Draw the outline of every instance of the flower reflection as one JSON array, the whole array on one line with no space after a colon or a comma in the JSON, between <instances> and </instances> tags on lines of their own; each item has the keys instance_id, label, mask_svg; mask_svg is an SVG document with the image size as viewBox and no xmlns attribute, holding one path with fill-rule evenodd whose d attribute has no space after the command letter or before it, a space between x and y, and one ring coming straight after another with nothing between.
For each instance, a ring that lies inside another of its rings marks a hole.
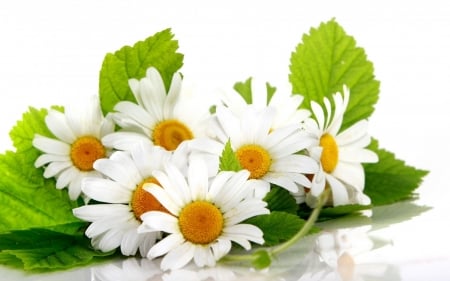
<instances>
[{"instance_id":1,"label":"flower reflection","mask_svg":"<svg viewBox=\"0 0 450 281\"><path fill-rule=\"evenodd\" d=\"M316 238L314 247L307 259L313 259L307 266L308 268L297 281L316 280L332 280L351 281L374 280L401 280L397 270L393 270L392 265L381 263L374 263L366 261L365 256L376 249L377 247L386 245L388 241L382 241L382 244L377 245L379 241L368 234L370 227L361 227L349 229L340 229L329 232L323 232Z\"/></svg>"},{"instance_id":2,"label":"flower reflection","mask_svg":"<svg viewBox=\"0 0 450 281\"><path fill-rule=\"evenodd\" d=\"M258 271L246 266L235 264L218 264L213 267L200 268L191 263L181 269L166 271L160 270L160 259L151 260L143 258L132 258L98 266L92 269L91 276L91 281L215 281L237 281L241 280L299 281L319 280L324 281L347 281L388 280L393 281L401 279L397 268L390 264L370 261L372 256L376 255L376 250L389 244L389 242L370 235L370 227L358 227L356 228L341 229L330 231L323 231L316 236L312 235L307 237L300 243L275 260L273 266L262 271Z\"/></svg>"}]
</instances>

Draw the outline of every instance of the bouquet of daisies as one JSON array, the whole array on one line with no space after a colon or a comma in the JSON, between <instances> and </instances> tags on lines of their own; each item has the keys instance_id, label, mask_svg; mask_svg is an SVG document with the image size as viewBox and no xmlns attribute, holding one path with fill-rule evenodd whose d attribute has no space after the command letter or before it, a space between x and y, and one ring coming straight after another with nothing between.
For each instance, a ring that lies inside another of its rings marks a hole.
<instances>
[{"instance_id":1,"label":"bouquet of daisies","mask_svg":"<svg viewBox=\"0 0 450 281\"><path fill-rule=\"evenodd\" d=\"M378 97L379 83L374 77L372 65L352 38L332 19L309 32L292 54L290 69L291 93L281 92L268 83L256 83L250 78L221 93L212 103L204 103L204 97L190 93L180 72L184 55L177 53L178 44L170 30L165 30L135 44L106 55L100 74L99 94L77 105L38 110L31 108L10 132L16 151L1 154L0 201L4 207L0 229L0 261L4 264L29 270L42 271L69 268L116 256L136 256L152 259L162 257L161 270L179 269L192 261L197 267L213 266L220 261L250 261L257 269L269 266L272 258L309 233L319 231L314 222L410 198L427 172L406 165L389 152L378 148L377 141L368 134L368 121Z\"/></svg>"}]
</instances>

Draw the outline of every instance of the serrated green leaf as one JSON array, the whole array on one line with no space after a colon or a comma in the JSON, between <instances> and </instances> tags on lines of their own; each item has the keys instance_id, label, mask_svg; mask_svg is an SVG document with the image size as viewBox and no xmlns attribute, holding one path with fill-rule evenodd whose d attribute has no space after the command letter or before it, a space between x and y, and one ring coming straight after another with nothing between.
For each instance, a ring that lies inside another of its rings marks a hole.
<instances>
[{"instance_id":1,"label":"serrated green leaf","mask_svg":"<svg viewBox=\"0 0 450 281\"><path fill-rule=\"evenodd\" d=\"M228 141L225 145L220 158L219 169L222 171L238 171L242 170L242 168L239 161L236 156L235 152L232 150L230 141Z\"/></svg>"},{"instance_id":2,"label":"serrated green leaf","mask_svg":"<svg viewBox=\"0 0 450 281\"><path fill-rule=\"evenodd\" d=\"M29 106L29 110L22 115L22 120L18 121L10 132L10 137L18 153L22 153L27 156L26 159L30 162L34 162L37 157L40 153L37 149L33 147L32 142L36 134L38 134L49 137L53 137L53 134L49 131L45 122L45 118L48 113L48 109L37 109Z\"/></svg>"},{"instance_id":3,"label":"serrated green leaf","mask_svg":"<svg viewBox=\"0 0 450 281\"><path fill-rule=\"evenodd\" d=\"M56 189L54 180L43 178L41 169L36 169L30 161L25 153L19 153L8 152L0 156L0 232L12 230L27 229L33 227L50 227L80 222L80 220L73 216L72 209L78 206L77 202L70 200L66 191ZM68 227L66 231L73 231L74 227Z\"/></svg>"},{"instance_id":4,"label":"serrated green leaf","mask_svg":"<svg viewBox=\"0 0 450 281\"><path fill-rule=\"evenodd\" d=\"M285 189L274 185L271 189L266 195L264 199L268 204L267 208L272 212L275 211L279 211L293 214L297 214L298 206L294 197Z\"/></svg>"},{"instance_id":5,"label":"serrated green leaf","mask_svg":"<svg viewBox=\"0 0 450 281\"><path fill-rule=\"evenodd\" d=\"M415 189L419 187L423 179L428 173L428 171L419 169L405 164L402 160L396 159L394 154L386 150L379 148L377 140L373 140L368 148L378 154L379 162L372 164L364 164L366 179L364 193L370 197L373 205L384 205L411 198Z\"/></svg>"},{"instance_id":6,"label":"serrated green leaf","mask_svg":"<svg viewBox=\"0 0 450 281\"><path fill-rule=\"evenodd\" d=\"M113 54L111 53L107 54L103 62L100 74L99 92L102 110L105 114L111 111L117 102L126 100L131 101L135 101L134 96L127 82L131 78L139 79L145 77L146 71L149 67L155 67L160 73L164 82L166 89L169 89L173 74L180 69L183 63L183 55L176 52L178 48L178 42L174 39L170 29L166 29L153 35L143 41L139 41L131 47L125 46Z\"/></svg>"},{"instance_id":7,"label":"serrated green leaf","mask_svg":"<svg viewBox=\"0 0 450 281\"><path fill-rule=\"evenodd\" d=\"M239 93L246 102L248 104L252 104L253 101L251 84L252 82L252 78L250 77L244 82L237 82L233 87L235 91Z\"/></svg>"},{"instance_id":8,"label":"serrated green leaf","mask_svg":"<svg viewBox=\"0 0 450 281\"><path fill-rule=\"evenodd\" d=\"M332 94L342 91L344 85L350 88L350 98L341 129L342 130L362 119L368 118L374 110L374 106L378 99L379 87L379 81L375 80L373 66L371 62L367 60L364 49L357 47L355 39L345 33L344 29L333 19L316 28L312 28L309 34L305 34L302 39L303 43L299 44L291 57L290 74L289 78L293 88L293 92L304 95L302 107L310 109L311 100L323 105L323 97L331 98Z\"/></svg>"},{"instance_id":9,"label":"serrated green leaf","mask_svg":"<svg viewBox=\"0 0 450 281\"><path fill-rule=\"evenodd\" d=\"M265 241L265 246L273 246L285 241L289 239L293 236L302 228L306 221L302 219L296 215L283 212L276 211L266 215L262 215L248 219L246 222L254 225L258 227L263 231L264 235L263 237ZM317 231L317 228L313 228L312 232Z\"/></svg>"},{"instance_id":10,"label":"serrated green leaf","mask_svg":"<svg viewBox=\"0 0 450 281\"><path fill-rule=\"evenodd\" d=\"M91 263L96 259L100 257L107 257L113 254L113 251L105 253L93 250L90 245L90 241L83 236L76 236L50 231L46 229L33 229L29 230L13 231L12 232L0 235L0 260L3 264L23 269L29 271L52 271L70 268Z\"/></svg>"}]
</instances>

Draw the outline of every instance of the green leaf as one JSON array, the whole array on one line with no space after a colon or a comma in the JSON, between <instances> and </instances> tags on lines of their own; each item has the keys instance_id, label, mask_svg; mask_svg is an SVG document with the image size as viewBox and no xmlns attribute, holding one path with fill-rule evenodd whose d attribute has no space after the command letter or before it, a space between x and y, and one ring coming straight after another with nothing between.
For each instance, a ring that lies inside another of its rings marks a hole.
<instances>
[{"instance_id":1,"label":"green leaf","mask_svg":"<svg viewBox=\"0 0 450 281\"><path fill-rule=\"evenodd\" d=\"M415 189L419 187L423 179L428 173L428 171L419 169L406 165L404 161L395 158L394 154L378 147L378 142L374 139L368 148L378 154L379 162L372 164L365 164L364 166L366 178L364 193L370 197L373 205L384 205L411 198Z\"/></svg>"},{"instance_id":2,"label":"green leaf","mask_svg":"<svg viewBox=\"0 0 450 281\"><path fill-rule=\"evenodd\" d=\"M240 163L236 156L235 152L232 150L230 141L227 141L222 152L220 159L219 169L222 171L238 171L242 170Z\"/></svg>"},{"instance_id":3,"label":"green leaf","mask_svg":"<svg viewBox=\"0 0 450 281\"><path fill-rule=\"evenodd\" d=\"M115 52L107 54L103 62L100 74L100 82L99 86L101 105L102 109L105 114L111 111L117 102L126 100L135 102L135 98L128 84L128 80L131 78L139 79L145 77L146 71L149 67L155 67L160 72L167 90L170 86L173 74L180 69L183 63L183 55L176 52L178 48L178 42L174 39L170 29L166 29L153 35L143 41L139 41L131 47L126 46Z\"/></svg>"},{"instance_id":4,"label":"green leaf","mask_svg":"<svg viewBox=\"0 0 450 281\"><path fill-rule=\"evenodd\" d=\"M90 241L83 235L75 236L52 231L45 229L32 229L28 230L14 231L0 235L0 263L29 271L50 271L70 268L91 263L100 257L106 257L112 255L114 251L105 253L93 250L90 245Z\"/></svg>"},{"instance_id":5,"label":"green leaf","mask_svg":"<svg viewBox=\"0 0 450 281\"><path fill-rule=\"evenodd\" d=\"M267 95L267 104L269 104L272 98L276 91L276 87L273 86L268 83L266 83Z\"/></svg>"},{"instance_id":6,"label":"green leaf","mask_svg":"<svg viewBox=\"0 0 450 281\"><path fill-rule=\"evenodd\" d=\"M278 186L273 185L270 191L266 195L264 199L268 204L268 208L271 212L275 211L279 211L288 213L292 214L296 214L298 209L298 205L296 202L294 197L285 189Z\"/></svg>"},{"instance_id":7,"label":"green leaf","mask_svg":"<svg viewBox=\"0 0 450 281\"><path fill-rule=\"evenodd\" d=\"M34 227L51 227L59 225L69 225L72 223L78 223L81 221L72 215L72 209L78 206L77 202L70 200L66 191L56 189L54 180L42 178L42 169L36 169L30 161L25 153L19 153L7 152L0 157L0 232L12 230L26 229ZM67 227L67 231L71 232L77 228L71 227Z\"/></svg>"},{"instance_id":8,"label":"green leaf","mask_svg":"<svg viewBox=\"0 0 450 281\"><path fill-rule=\"evenodd\" d=\"M30 162L34 162L37 156L41 154L37 149L33 147L32 142L36 134L38 134L49 137L54 137L52 133L49 131L45 122L45 118L48 113L48 109L37 109L30 106L29 110L22 115L22 120L18 121L10 132L10 136L14 146L15 146L18 153L22 153L27 156L26 159Z\"/></svg>"},{"instance_id":9,"label":"green leaf","mask_svg":"<svg viewBox=\"0 0 450 281\"><path fill-rule=\"evenodd\" d=\"M278 211L274 211L267 215L262 215L248 219L246 222L254 225L258 227L263 231L264 235L263 237L265 241L265 246L273 246L285 241L289 239L297 233L301 229L305 222L296 215ZM313 228L312 232L317 231L317 228Z\"/></svg>"},{"instance_id":10,"label":"green leaf","mask_svg":"<svg viewBox=\"0 0 450 281\"><path fill-rule=\"evenodd\" d=\"M237 82L233 87L235 91L239 93L246 102L248 104L252 104L253 100L252 95L252 87L251 89L252 78L250 77L244 82Z\"/></svg>"},{"instance_id":11,"label":"green leaf","mask_svg":"<svg viewBox=\"0 0 450 281\"><path fill-rule=\"evenodd\" d=\"M293 88L293 92L304 95L302 107L310 109L311 100L323 105L323 97L331 98L332 94L342 91L344 85L350 88L350 99L341 129L342 130L362 119L369 117L374 110L374 106L378 99L379 87L379 81L375 80L373 66L371 62L367 60L365 52L362 48L356 46L356 42L354 38L346 34L343 28L333 19L316 28L312 28L309 34L305 34L302 39L303 43L299 44L291 56L290 74L289 78Z\"/></svg>"}]
</instances>

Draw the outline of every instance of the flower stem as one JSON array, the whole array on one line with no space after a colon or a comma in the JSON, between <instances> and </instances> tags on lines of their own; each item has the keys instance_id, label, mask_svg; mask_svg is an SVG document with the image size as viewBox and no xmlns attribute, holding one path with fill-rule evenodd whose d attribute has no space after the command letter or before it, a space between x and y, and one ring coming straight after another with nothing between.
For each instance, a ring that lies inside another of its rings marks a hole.
<instances>
[{"instance_id":1,"label":"flower stem","mask_svg":"<svg viewBox=\"0 0 450 281\"><path fill-rule=\"evenodd\" d=\"M270 249L258 251L252 254L240 255L228 255L224 257L221 261L226 262L250 262L254 264L257 263L257 259L261 257L260 253L265 252L270 259L281 253L289 248L299 241L302 238L309 233L309 232L314 225L319 215L322 208L328 200L329 195L331 190L325 189L323 193L319 197L318 203L309 217L301 229L292 237L290 239L279 245ZM268 266L270 264L269 260Z\"/></svg>"},{"instance_id":2,"label":"flower stem","mask_svg":"<svg viewBox=\"0 0 450 281\"><path fill-rule=\"evenodd\" d=\"M330 190L326 188L323 193L319 197L318 204L315 208L301 229L292 237L288 240L269 251L270 254L274 256L284 251L296 243L307 234L308 234L311 229L316 221L319 215L322 208L327 201L329 196Z\"/></svg>"}]
</instances>

